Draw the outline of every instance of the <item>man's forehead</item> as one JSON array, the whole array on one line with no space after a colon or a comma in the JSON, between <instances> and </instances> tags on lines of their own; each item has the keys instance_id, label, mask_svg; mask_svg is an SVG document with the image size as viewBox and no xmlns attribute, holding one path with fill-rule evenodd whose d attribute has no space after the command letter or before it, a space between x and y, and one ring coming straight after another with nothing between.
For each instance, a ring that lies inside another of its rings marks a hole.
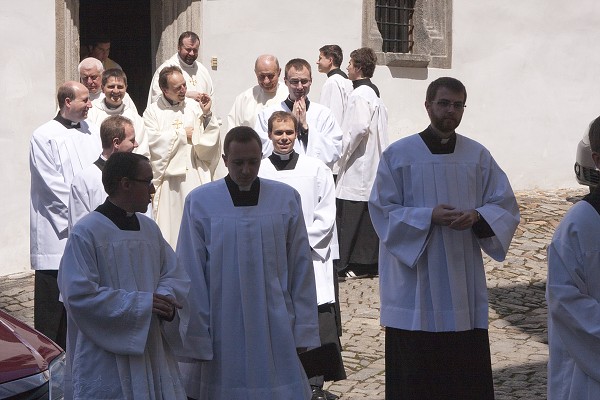
<instances>
[{"instance_id":1,"label":"man's forehead","mask_svg":"<svg viewBox=\"0 0 600 400\"><path fill-rule=\"evenodd\" d=\"M123 78L111 76L110 78L109 76L106 82L107 86L109 84L118 84L125 85L124 79Z\"/></svg>"},{"instance_id":2,"label":"man's forehead","mask_svg":"<svg viewBox=\"0 0 600 400\"><path fill-rule=\"evenodd\" d=\"M310 78L310 72L307 68L303 66L302 69L298 70L293 67L291 67L288 71L288 77L306 78Z\"/></svg>"},{"instance_id":3,"label":"man's forehead","mask_svg":"<svg viewBox=\"0 0 600 400\"><path fill-rule=\"evenodd\" d=\"M182 41L182 46L179 47L188 48L199 48L200 44L200 40L192 41L192 38L187 37L189 38L184 38Z\"/></svg>"},{"instance_id":4,"label":"man's forehead","mask_svg":"<svg viewBox=\"0 0 600 400\"><path fill-rule=\"evenodd\" d=\"M95 66L91 66L85 67L85 66L81 68L81 70L80 75L85 76L95 75L99 75L100 73L99 69Z\"/></svg>"},{"instance_id":5,"label":"man's forehead","mask_svg":"<svg viewBox=\"0 0 600 400\"><path fill-rule=\"evenodd\" d=\"M294 124L293 119L290 118L286 119L277 119L273 120L273 131L280 130L294 130Z\"/></svg>"}]
</instances>

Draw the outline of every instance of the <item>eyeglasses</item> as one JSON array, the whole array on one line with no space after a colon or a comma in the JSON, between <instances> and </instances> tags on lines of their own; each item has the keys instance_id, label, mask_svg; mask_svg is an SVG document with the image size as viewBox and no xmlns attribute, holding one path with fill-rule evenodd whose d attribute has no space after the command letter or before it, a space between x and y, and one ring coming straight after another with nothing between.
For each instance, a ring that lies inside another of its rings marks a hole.
<instances>
[{"instance_id":1,"label":"eyeglasses","mask_svg":"<svg viewBox=\"0 0 600 400\"><path fill-rule=\"evenodd\" d=\"M436 102L433 102L438 106L442 108L447 108L451 106L456 110L458 111L462 110L467 107L466 106L463 102L451 102L447 100L440 100Z\"/></svg>"},{"instance_id":2,"label":"eyeglasses","mask_svg":"<svg viewBox=\"0 0 600 400\"><path fill-rule=\"evenodd\" d=\"M149 187L153 186L152 179L148 180L145 180L133 178L127 178L128 180L142 183L146 184Z\"/></svg>"},{"instance_id":3,"label":"eyeglasses","mask_svg":"<svg viewBox=\"0 0 600 400\"><path fill-rule=\"evenodd\" d=\"M304 86L310 83L312 81L309 79L292 79L288 80L289 84L293 86L297 86L300 83Z\"/></svg>"}]
</instances>

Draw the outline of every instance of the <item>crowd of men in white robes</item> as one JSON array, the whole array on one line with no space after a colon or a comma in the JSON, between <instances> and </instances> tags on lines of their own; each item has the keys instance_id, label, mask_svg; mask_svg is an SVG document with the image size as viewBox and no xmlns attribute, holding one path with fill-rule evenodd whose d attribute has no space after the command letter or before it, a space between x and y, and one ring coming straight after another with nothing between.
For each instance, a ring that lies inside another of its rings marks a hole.
<instances>
[{"instance_id":1,"label":"crowd of men in white robes","mask_svg":"<svg viewBox=\"0 0 600 400\"><path fill-rule=\"evenodd\" d=\"M378 87L371 81L377 60L374 51L365 47L351 52L346 74L341 71L342 51L336 44L319 48L318 71L328 75L318 103L309 98L313 72L307 60L291 59L281 71L277 57L262 54L254 65L258 84L239 94L227 118L227 134L222 145L218 118L212 113L214 90L208 70L197 61L200 40L192 31L181 34L176 53L156 70L142 118L127 92L127 76L118 68L104 69L99 59L85 58L79 66L80 82L65 82L57 92L57 117L36 129L31 140L31 263L35 273L35 327L67 349L66 398L263 399L329 400L336 397L323 389L324 381L346 378L341 356L338 276L381 275L381 321L386 330L386 399L424 399L435 398L494 399L487 322L488 304L481 251L503 261L519 221L518 207L507 177L484 146L456 132L466 107L466 88L455 78L439 78L429 84L424 105L431 123L424 131L388 145L386 109ZM592 399L598 394L595 319L598 315L597 248L593 240L600 208L596 191L572 209L558 228L549 251L549 398ZM600 167L600 121L589 128L594 160ZM316 355L320 367L310 373L300 360L307 354ZM226 170L219 180L218 165L222 156Z\"/></svg>"}]
</instances>

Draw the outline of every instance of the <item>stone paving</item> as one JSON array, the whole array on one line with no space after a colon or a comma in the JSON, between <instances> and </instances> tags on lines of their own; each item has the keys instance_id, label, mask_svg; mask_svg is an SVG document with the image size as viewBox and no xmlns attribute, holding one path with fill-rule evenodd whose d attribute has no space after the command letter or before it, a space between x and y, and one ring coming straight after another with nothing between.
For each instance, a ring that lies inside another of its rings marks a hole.
<instances>
[{"instance_id":1,"label":"stone paving","mask_svg":"<svg viewBox=\"0 0 600 400\"><path fill-rule=\"evenodd\" d=\"M512 243L506 261L499 263L486 258L485 268L487 272L490 306L490 339L496 400L515 400L519 399L536 400L546 399L546 365L548 356L545 295L546 265L546 248L558 223L573 201L586 193L585 189L564 189L551 191L530 191L516 192L521 210L521 222ZM344 349L343 356L348 376L346 380L327 384L328 390L344 399L384 400L384 332L379 323L378 278L370 279L351 279L340 283L340 292L344 333L342 339ZM0 278L0 307L30 324L33 320L33 276L29 272Z\"/></svg>"}]
</instances>

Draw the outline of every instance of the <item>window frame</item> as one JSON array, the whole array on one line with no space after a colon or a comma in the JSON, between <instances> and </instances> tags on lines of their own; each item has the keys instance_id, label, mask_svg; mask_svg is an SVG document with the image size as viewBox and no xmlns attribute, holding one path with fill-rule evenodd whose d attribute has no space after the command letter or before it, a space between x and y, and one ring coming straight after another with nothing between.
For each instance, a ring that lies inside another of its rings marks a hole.
<instances>
[{"instance_id":1,"label":"window frame","mask_svg":"<svg viewBox=\"0 0 600 400\"><path fill-rule=\"evenodd\" d=\"M376 0L363 0L363 27L362 38L363 46L372 48L376 53L379 65L386 65L392 67L443 68L447 69L451 68L452 56L452 0L416 0L413 15L413 45L411 53L382 52L383 40L375 18L375 6Z\"/></svg>"}]
</instances>

